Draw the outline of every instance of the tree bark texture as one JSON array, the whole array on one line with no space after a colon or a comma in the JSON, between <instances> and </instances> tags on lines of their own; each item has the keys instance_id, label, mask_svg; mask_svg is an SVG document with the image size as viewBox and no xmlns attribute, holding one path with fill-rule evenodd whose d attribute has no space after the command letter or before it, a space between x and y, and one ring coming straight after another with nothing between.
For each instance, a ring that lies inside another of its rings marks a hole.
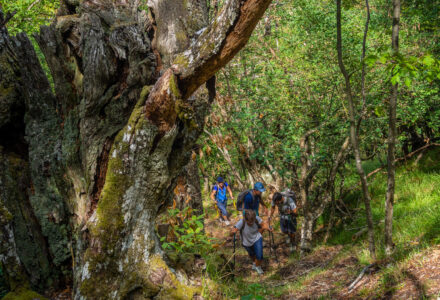
<instances>
[{"instance_id":1,"label":"tree bark texture","mask_svg":"<svg viewBox=\"0 0 440 300\"><path fill-rule=\"evenodd\" d=\"M388 154L387 156L388 172L387 189L385 207L385 251L387 255L390 255L394 247L392 239L392 231L393 211L395 187L395 149L397 133L396 128L396 114L398 91L398 84L392 84L392 91L389 103L389 110L388 108L389 119ZM392 49L395 55L397 55L399 51L399 35L400 13L400 0L393 0L393 16L392 39Z\"/></svg>"},{"instance_id":2,"label":"tree bark texture","mask_svg":"<svg viewBox=\"0 0 440 300\"><path fill-rule=\"evenodd\" d=\"M72 281L75 299L148 299L191 298L201 291L187 284L184 275L167 267L154 230L156 216L171 204L173 190L178 176L189 161L194 144L201 132L215 93L213 76L244 46L271 0L228 0L209 25L205 0L149 0L149 16L139 8L140 0L63 0L54 22L35 37L46 59L54 80L54 94L26 35L10 37L3 26L0 30L0 153L3 165L0 174L1 251L0 258L9 278L19 277L37 291L47 291ZM206 83L207 89L198 89ZM16 277L13 272L25 274Z\"/></svg>"},{"instance_id":3,"label":"tree bark texture","mask_svg":"<svg viewBox=\"0 0 440 300\"><path fill-rule=\"evenodd\" d=\"M355 159L356 169L361 181L364 202L366 213L366 218L368 230L368 234L369 250L372 257L375 257L375 249L374 230L372 214L370 203L372 202L368 188L368 184L366 175L362 165L359 143L359 137L355 117L356 114L353 94L351 86L350 77L346 69L343 61L342 50L341 16L341 0L337 0L337 41L338 63L345 80L345 91L347 100L350 125L350 139Z\"/></svg>"}]
</instances>

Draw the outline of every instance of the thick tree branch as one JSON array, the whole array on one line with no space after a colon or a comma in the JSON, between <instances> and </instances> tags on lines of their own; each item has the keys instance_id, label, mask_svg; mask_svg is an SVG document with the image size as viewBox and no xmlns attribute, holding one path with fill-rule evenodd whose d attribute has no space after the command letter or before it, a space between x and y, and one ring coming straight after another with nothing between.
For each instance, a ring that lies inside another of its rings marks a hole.
<instances>
[{"instance_id":1,"label":"thick tree branch","mask_svg":"<svg viewBox=\"0 0 440 300\"><path fill-rule=\"evenodd\" d=\"M272 0L248 0L244 1L230 0L225 3L221 12L208 28L199 30L199 35L188 50L176 56L173 64L156 83L146 102L147 111L146 115L159 129L163 133L171 129L177 119L176 109L180 110L179 106L190 106L185 101L204 83L211 79L219 69L228 63L239 50L245 45L257 23ZM187 120L193 117L188 115ZM193 107L187 107L190 111Z\"/></svg>"},{"instance_id":2,"label":"thick tree branch","mask_svg":"<svg viewBox=\"0 0 440 300\"><path fill-rule=\"evenodd\" d=\"M214 19L210 26L203 31L194 43L192 47L177 57L174 62L177 66L179 72L178 77L180 82L179 86L182 91L183 98L186 99L201 85L214 75L215 73L229 62L247 42L253 31L257 23L271 2L271 0L250 0L244 1L230 0L226 2L218 16Z\"/></svg>"}]
</instances>

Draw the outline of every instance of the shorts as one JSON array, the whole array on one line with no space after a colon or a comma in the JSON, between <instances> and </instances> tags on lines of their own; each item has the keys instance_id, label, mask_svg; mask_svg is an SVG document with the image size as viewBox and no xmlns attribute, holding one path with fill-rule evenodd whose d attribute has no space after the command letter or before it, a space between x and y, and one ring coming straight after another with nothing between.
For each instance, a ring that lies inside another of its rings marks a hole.
<instances>
[{"instance_id":1,"label":"shorts","mask_svg":"<svg viewBox=\"0 0 440 300\"><path fill-rule=\"evenodd\" d=\"M261 260L263 259L263 241L262 236L260 239L255 242L252 246L243 246L247 251L250 257L256 257L256 259Z\"/></svg>"},{"instance_id":2,"label":"shorts","mask_svg":"<svg viewBox=\"0 0 440 300\"><path fill-rule=\"evenodd\" d=\"M288 217L290 218L284 218L280 219L280 225L282 233L289 234L295 234L297 225L296 218Z\"/></svg>"},{"instance_id":3,"label":"shorts","mask_svg":"<svg viewBox=\"0 0 440 300\"><path fill-rule=\"evenodd\" d=\"M223 202L217 201L217 206L220 211L222 215L227 216L228 216L227 209L226 210L227 204L227 202Z\"/></svg>"}]
</instances>

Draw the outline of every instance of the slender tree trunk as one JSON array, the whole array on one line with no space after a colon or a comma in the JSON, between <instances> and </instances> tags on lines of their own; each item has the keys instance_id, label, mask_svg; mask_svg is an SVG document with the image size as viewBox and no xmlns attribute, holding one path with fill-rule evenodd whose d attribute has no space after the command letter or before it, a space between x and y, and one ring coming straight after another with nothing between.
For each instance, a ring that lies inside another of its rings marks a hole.
<instances>
[{"instance_id":1,"label":"slender tree trunk","mask_svg":"<svg viewBox=\"0 0 440 300\"><path fill-rule=\"evenodd\" d=\"M342 53L341 18L341 0L337 0L337 43L338 61L341 72L343 74L345 81L345 88L349 114L350 126L350 138L355 158L356 168L361 181L363 196L366 212L366 218L368 229L369 250L372 257L376 257L375 256L374 228L370 203L371 201L366 175L363 169L362 164L359 146L359 138L355 118L355 107L352 90L351 88L350 77L343 62ZM364 44L366 40L364 37Z\"/></svg>"},{"instance_id":2,"label":"slender tree trunk","mask_svg":"<svg viewBox=\"0 0 440 300\"><path fill-rule=\"evenodd\" d=\"M188 285L183 274L175 274L166 264L154 230L157 215L169 205L177 177L188 162L194 145L201 132L215 94L213 77L246 43L271 0L226 0L212 23L208 24L206 1L195 0L149 0L150 19L139 8L139 0L61 0L61 7L53 24L42 28L36 38L43 52L54 79L55 96L51 90L32 47L25 34L11 39L1 24L0 66L2 86L8 86L6 97L0 97L0 143L11 164L17 164L19 157L30 180L23 180L25 213L1 218L0 243L12 246L10 230L14 233L17 256L25 271L29 273L32 288L46 292L58 282L73 281L74 299L110 299L191 298L199 292ZM16 173L11 176L2 168L2 175L13 179L11 184L0 181L1 204L10 212L19 211L11 187L18 185L22 176ZM18 240L23 229L22 219L36 222L26 241ZM1 246L0 260L4 265L9 263ZM11 265L4 268L9 278L15 278L9 272L15 268ZM206 89L198 88L206 83Z\"/></svg>"},{"instance_id":3,"label":"slender tree trunk","mask_svg":"<svg viewBox=\"0 0 440 300\"><path fill-rule=\"evenodd\" d=\"M301 252L302 254L310 252L312 248L314 221L315 220L313 215L309 213L308 213L303 216L303 220L301 228L300 245Z\"/></svg>"},{"instance_id":4,"label":"slender tree trunk","mask_svg":"<svg viewBox=\"0 0 440 300\"><path fill-rule=\"evenodd\" d=\"M203 178L203 191L205 194L209 194L210 192L210 179L209 181L210 176L208 175L206 171L202 165L200 165L199 168L202 174Z\"/></svg>"},{"instance_id":5,"label":"slender tree trunk","mask_svg":"<svg viewBox=\"0 0 440 300\"><path fill-rule=\"evenodd\" d=\"M366 73L365 69L366 63L365 65L364 60L366 56L366 48L368 32L370 19L370 11L369 0L365 0L366 9L367 13L367 18L365 22L364 34L363 38L362 51L361 60L362 64L361 83L362 105L362 110L360 118L359 117L358 127L358 129L366 111L366 96L365 81Z\"/></svg>"},{"instance_id":6,"label":"slender tree trunk","mask_svg":"<svg viewBox=\"0 0 440 300\"><path fill-rule=\"evenodd\" d=\"M392 84L392 92L389 103L389 126L388 149L387 164L388 162L388 174L387 189L385 207L385 251L388 256L392 253L394 246L392 238L392 232L393 210L395 187L395 149L397 133L396 132L396 114L398 91L398 84ZM392 40L392 50L396 56L399 52L399 35L400 13L400 0L393 0L393 17Z\"/></svg>"}]
</instances>

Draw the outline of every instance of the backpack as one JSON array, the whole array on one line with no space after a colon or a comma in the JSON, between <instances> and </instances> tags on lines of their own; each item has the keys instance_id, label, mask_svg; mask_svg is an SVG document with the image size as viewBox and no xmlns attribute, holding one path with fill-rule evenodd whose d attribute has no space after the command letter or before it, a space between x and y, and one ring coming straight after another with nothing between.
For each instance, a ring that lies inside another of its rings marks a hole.
<instances>
[{"instance_id":1,"label":"backpack","mask_svg":"<svg viewBox=\"0 0 440 300\"><path fill-rule=\"evenodd\" d=\"M238 211L242 211L244 207L244 200L245 196L249 193L251 193L254 202L254 196L252 194L252 190L250 189L239 193L239 195L237 197L236 207Z\"/></svg>"},{"instance_id":2,"label":"backpack","mask_svg":"<svg viewBox=\"0 0 440 300\"><path fill-rule=\"evenodd\" d=\"M293 190L288 189L283 192L281 192L281 195L285 197L289 197L293 199L295 202L296 205L296 196L295 192L291 191Z\"/></svg>"}]
</instances>

